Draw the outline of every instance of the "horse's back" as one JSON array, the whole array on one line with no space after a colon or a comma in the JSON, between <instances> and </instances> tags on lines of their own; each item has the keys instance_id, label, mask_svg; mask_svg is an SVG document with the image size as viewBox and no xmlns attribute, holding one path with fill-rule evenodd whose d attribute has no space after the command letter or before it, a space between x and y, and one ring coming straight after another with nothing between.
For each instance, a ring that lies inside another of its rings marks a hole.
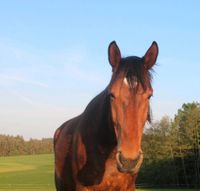
<instances>
[{"instance_id":1,"label":"horse's back","mask_svg":"<svg viewBox=\"0 0 200 191\"><path fill-rule=\"evenodd\" d=\"M71 162L72 152L72 144L74 133L78 125L80 119L80 115L66 122L57 129L54 135L54 142L55 162L55 178L57 191L62 191L67 190L71 191L75 190L75 184L73 178L72 166Z\"/></svg>"}]
</instances>

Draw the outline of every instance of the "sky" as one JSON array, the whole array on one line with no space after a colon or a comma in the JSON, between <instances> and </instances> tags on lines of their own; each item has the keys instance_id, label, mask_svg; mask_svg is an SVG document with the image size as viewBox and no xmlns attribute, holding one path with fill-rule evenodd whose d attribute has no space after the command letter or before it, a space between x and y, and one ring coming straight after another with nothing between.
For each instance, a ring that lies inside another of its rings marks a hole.
<instances>
[{"instance_id":1,"label":"sky","mask_svg":"<svg viewBox=\"0 0 200 191\"><path fill-rule=\"evenodd\" d=\"M0 134L21 135L26 139L33 138L53 137L54 131L65 121L81 113L92 98L103 90L109 82L112 74L107 55L108 46L111 41L115 40L120 48L122 56L143 56L153 41L157 41L159 48L159 54L153 75L153 82L154 94L151 100L151 107L154 121L158 120L166 115L173 119L179 108L185 103L196 101L200 101L200 63L199 59L200 51L200 1L179 0L175 1L142 0L138 1L134 0L120 1L108 0L95 1L89 0L81 1L76 0L72 1L30 0L9 0L0 2Z\"/></svg>"}]
</instances>

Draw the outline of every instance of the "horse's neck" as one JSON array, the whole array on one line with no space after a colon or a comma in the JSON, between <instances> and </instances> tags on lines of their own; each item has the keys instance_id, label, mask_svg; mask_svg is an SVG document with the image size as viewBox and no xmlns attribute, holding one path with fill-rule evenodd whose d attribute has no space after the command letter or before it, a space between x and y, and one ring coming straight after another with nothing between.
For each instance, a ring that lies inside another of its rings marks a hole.
<instances>
[{"instance_id":1,"label":"horse's neck","mask_svg":"<svg viewBox=\"0 0 200 191\"><path fill-rule=\"evenodd\" d=\"M107 95L107 89L106 89L98 95L90 102L86 108L86 109L83 114L84 122L84 129L88 132L88 136L94 136L95 139L99 141L99 143L103 145L106 144L114 144L115 140L115 135L112 121L111 117L111 113L109 99Z\"/></svg>"},{"instance_id":2,"label":"horse's neck","mask_svg":"<svg viewBox=\"0 0 200 191\"><path fill-rule=\"evenodd\" d=\"M96 130L100 127L98 126L102 126L102 123L107 126L110 119L109 118L110 112L109 105L109 101L107 97L107 89L106 89L103 91L92 100L88 105L85 110L83 114L83 118L84 122L88 123L88 128Z\"/></svg>"}]
</instances>

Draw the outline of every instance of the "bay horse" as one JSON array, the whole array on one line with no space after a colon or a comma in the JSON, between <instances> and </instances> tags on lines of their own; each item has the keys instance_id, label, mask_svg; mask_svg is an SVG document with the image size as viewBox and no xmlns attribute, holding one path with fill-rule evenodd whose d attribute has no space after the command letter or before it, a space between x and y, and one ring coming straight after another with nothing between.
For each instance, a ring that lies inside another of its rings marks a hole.
<instances>
[{"instance_id":1,"label":"bay horse","mask_svg":"<svg viewBox=\"0 0 200 191\"><path fill-rule=\"evenodd\" d=\"M149 107L149 100L153 93L151 82L151 71L156 61L158 53L158 45L154 41L143 57L132 56L121 58L120 50L114 40L108 47L108 54L109 62L112 67L112 75L111 80L107 87L89 103L84 112L80 115L66 122L56 130L54 137L55 165L55 183L57 191L134 191L136 177L143 160L143 153L141 149L141 142L143 131L146 121L150 120Z\"/></svg>"}]
</instances>

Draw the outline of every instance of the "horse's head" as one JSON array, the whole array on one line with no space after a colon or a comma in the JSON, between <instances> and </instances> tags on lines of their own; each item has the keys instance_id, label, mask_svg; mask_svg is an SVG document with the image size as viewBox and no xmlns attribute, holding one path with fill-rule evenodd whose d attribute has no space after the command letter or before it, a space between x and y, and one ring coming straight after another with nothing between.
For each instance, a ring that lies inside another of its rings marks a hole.
<instances>
[{"instance_id":1,"label":"horse's head","mask_svg":"<svg viewBox=\"0 0 200 191\"><path fill-rule=\"evenodd\" d=\"M156 42L153 42L151 46L146 53L142 58L131 56L132 57L121 58L121 54L119 49L116 43L112 42L109 46L108 50L109 60L113 70L113 73L111 81L109 85L109 91L111 107L112 119L114 126L116 136L117 140L117 155L116 157L118 170L122 172L133 173L137 173L142 162L143 158L141 147L141 141L144 127L147 120L150 120L149 107L149 100L153 93L153 90L151 84L151 76L150 71L155 63L157 58L158 52L158 47Z\"/></svg>"}]
</instances>

